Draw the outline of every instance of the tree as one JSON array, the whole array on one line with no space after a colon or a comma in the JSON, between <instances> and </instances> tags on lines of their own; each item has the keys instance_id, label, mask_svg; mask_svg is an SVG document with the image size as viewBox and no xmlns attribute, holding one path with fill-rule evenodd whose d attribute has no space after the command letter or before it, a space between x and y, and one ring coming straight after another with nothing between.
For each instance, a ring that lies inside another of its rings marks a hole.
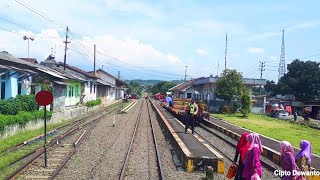
<instances>
[{"instance_id":1,"label":"tree","mask_svg":"<svg viewBox=\"0 0 320 180\"><path fill-rule=\"evenodd\" d=\"M128 88L127 93L131 94L132 93L136 93L137 95L141 96L143 88L142 87L139 83L131 81L128 86Z\"/></svg>"},{"instance_id":2,"label":"tree","mask_svg":"<svg viewBox=\"0 0 320 180\"><path fill-rule=\"evenodd\" d=\"M279 81L275 89L275 93L280 94L293 94L296 98L298 100L302 101L306 101L314 99L318 97L319 97L320 77L320 63L312 61L301 61L297 59L287 66L288 72L288 73L283 76Z\"/></svg>"},{"instance_id":3,"label":"tree","mask_svg":"<svg viewBox=\"0 0 320 180\"><path fill-rule=\"evenodd\" d=\"M171 88L177 85L176 84L176 83L164 81L160 82L155 85L151 88L151 92L154 94L158 93L162 93L164 94Z\"/></svg>"},{"instance_id":4,"label":"tree","mask_svg":"<svg viewBox=\"0 0 320 180\"><path fill-rule=\"evenodd\" d=\"M273 94L275 90L276 86L276 84L273 80L269 81L271 80L267 80L266 83L266 85L264 87L265 91L270 94Z\"/></svg>"},{"instance_id":5,"label":"tree","mask_svg":"<svg viewBox=\"0 0 320 180\"><path fill-rule=\"evenodd\" d=\"M242 80L242 76L241 73L237 72L236 70L232 70L226 69L222 74L222 76L218 79L217 83L217 87L215 91L215 95L219 98L223 99L223 100L227 101L228 105L230 105L230 102L233 100L239 100L242 94L244 87Z\"/></svg>"},{"instance_id":6,"label":"tree","mask_svg":"<svg viewBox=\"0 0 320 180\"><path fill-rule=\"evenodd\" d=\"M250 96L248 90L245 90L243 94L241 96L241 107L240 111L244 117L247 117L250 112L251 106L251 101Z\"/></svg>"}]
</instances>

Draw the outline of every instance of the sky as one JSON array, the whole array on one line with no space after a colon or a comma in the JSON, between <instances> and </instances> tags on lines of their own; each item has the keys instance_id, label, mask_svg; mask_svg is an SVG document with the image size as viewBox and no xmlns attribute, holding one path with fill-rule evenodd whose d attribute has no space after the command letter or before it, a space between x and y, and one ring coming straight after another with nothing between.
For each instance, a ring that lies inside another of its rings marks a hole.
<instances>
[{"instance_id":1,"label":"sky","mask_svg":"<svg viewBox=\"0 0 320 180\"><path fill-rule=\"evenodd\" d=\"M88 71L93 71L94 45L96 43L96 68L101 68L117 76L120 70L120 79L150 79L169 80L184 79L186 71L187 79L220 74L225 68L225 44L226 33L228 37L226 63L228 69L235 69L247 78L260 78L259 62L266 62L262 78L277 81L279 61L281 50L282 28L285 32L285 51L286 65L295 59L319 61L320 53L319 41L320 37L320 13L317 13L320 2L315 0L303 1L295 0L269 1L203 0L199 1L183 0L164 0L160 1L148 0L57 0L53 1L45 0L0 0L0 51L6 51L18 58L28 56L28 42L23 40L23 36L34 37L34 41L29 41L29 52L31 58L35 58L39 61L44 61L51 53L55 54L56 60L63 62L66 25L69 29L68 38L67 63Z\"/></svg>"}]
</instances>

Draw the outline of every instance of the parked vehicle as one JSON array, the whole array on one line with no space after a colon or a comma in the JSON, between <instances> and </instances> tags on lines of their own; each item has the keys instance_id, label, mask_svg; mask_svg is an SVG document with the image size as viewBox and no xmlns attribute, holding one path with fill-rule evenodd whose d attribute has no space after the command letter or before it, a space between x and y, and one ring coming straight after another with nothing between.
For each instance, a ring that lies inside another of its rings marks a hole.
<instances>
[{"instance_id":1,"label":"parked vehicle","mask_svg":"<svg viewBox=\"0 0 320 180\"><path fill-rule=\"evenodd\" d=\"M280 110L272 110L269 115L270 116L272 117L286 120L291 118L289 115L289 114L286 110L282 109Z\"/></svg>"},{"instance_id":2,"label":"parked vehicle","mask_svg":"<svg viewBox=\"0 0 320 180\"><path fill-rule=\"evenodd\" d=\"M139 96L136 94L131 94L130 97L130 99L139 99Z\"/></svg>"}]
</instances>

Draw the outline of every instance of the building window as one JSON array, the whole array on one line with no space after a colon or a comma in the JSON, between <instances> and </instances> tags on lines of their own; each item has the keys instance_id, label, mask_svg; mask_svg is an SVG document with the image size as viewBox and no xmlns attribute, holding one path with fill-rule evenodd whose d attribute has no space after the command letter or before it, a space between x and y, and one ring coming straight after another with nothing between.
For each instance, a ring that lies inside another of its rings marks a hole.
<instances>
[{"instance_id":1,"label":"building window","mask_svg":"<svg viewBox=\"0 0 320 180\"><path fill-rule=\"evenodd\" d=\"M92 82L90 82L90 95L92 92Z\"/></svg>"},{"instance_id":2,"label":"building window","mask_svg":"<svg viewBox=\"0 0 320 180\"><path fill-rule=\"evenodd\" d=\"M71 96L74 97L74 87L72 85L71 90Z\"/></svg>"},{"instance_id":3,"label":"building window","mask_svg":"<svg viewBox=\"0 0 320 180\"><path fill-rule=\"evenodd\" d=\"M192 94L191 93L187 93L187 98L191 98L192 96Z\"/></svg>"},{"instance_id":4,"label":"building window","mask_svg":"<svg viewBox=\"0 0 320 180\"><path fill-rule=\"evenodd\" d=\"M79 86L77 84L75 87L75 96L78 97L79 95Z\"/></svg>"},{"instance_id":5,"label":"building window","mask_svg":"<svg viewBox=\"0 0 320 180\"><path fill-rule=\"evenodd\" d=\"M1 82L1 99L5 99L5 82Z\"/></svg>"},{"instance_id":6,"label":"building window","mask_svg":"<svg viewBox=\"0 0 320 180\"><path fill-rule=\"evenodd\" d=\"M72 87L70 85L69 88L68 96L71 97L72 93L71 94Z\"/></svg>"},{"instance_id":7,"label":"building window","mask_svg":"<svg viewBox=\"0 0 320 180\"><path fill-rule=\"evenodd\" d=\"M31 85L31 94L35 95L35 90L36 86L35 85Z\"/></svg>"},{"instance_id":8,"label":"building window","mask_svg":"<svg viewBox=\"0 0 320 180\"><path fill-rule=\"evenodd\" d=\"M18 83L18 94L19 96L22 92L22 84L20 83Z\"/></svg>"}]
</instances>

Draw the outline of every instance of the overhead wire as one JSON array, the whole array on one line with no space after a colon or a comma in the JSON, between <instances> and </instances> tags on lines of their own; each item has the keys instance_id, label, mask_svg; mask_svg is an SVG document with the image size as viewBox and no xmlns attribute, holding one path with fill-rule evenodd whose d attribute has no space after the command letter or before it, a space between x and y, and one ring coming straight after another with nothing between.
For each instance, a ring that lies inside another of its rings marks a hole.
<instances>
[{"instance_id":1,"label":"overhead wire","mask_svg":"<svg viewBox=\"0 0 320 180\"><path fill-rule=\"evenodd\" d=\"M38 11L34 8L28 4L24 2L19 0L14 0L18 3L31 11L36 14L47 20L64 29L66 28L66 25L60 21L62 19L60 18L59 18L54 15L52 16L56 19L49 18L48 15ZM128 65L130 66L134 66L141 69L148 70L148 68L147 67L143 67L138 65L129 63L128 61L122 58L115 57L109 54L110 53L106 50L101 48L99 48L103 50L99 51L99 49L97 52L104 55L105 56L110 60L118 61ZM70 32L69 34L74 37L73 42L75 42L83 47L83 49L87 51L90 54L92 54L92 52L88 51L88 47L87 47L78 40L76 39L82 39L82 37L76 33L72 32L74 31L68 31ZM167 72L167 76L174 75L174 76L178 76L180 77L182 75L172 74L168 74ZM40 2L41 4L39 5L43 7L42 8L46 9L44 4ZM151 72L155 72L154 70ZM47 12L49 12L48 9ZM163 74L162 71L161 74ZM82 55L83 57L83 52Z\"/></svg>"}]
</instances>

